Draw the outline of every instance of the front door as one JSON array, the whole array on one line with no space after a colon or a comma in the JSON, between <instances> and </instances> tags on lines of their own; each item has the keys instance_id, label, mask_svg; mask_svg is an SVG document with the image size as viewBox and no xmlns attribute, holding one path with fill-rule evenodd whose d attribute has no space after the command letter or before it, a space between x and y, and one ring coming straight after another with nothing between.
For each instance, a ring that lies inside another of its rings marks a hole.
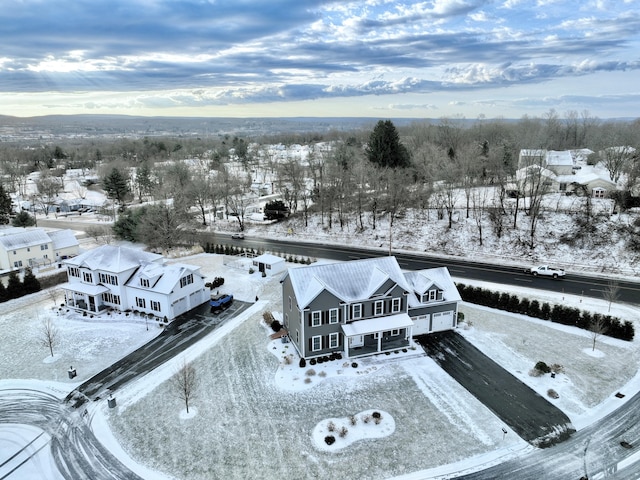
<instances>
[{"instance_id":1,"label":"front door","mask_svg":"<svg viewBox=\"0 0 640 480\"><path fill-rule=\"evenodd\" d=\"M350 337L349 338L349 346L352 348L356 347L360 347L364 345L364 335L358 335Z\"/></svg>"}]
</instances>

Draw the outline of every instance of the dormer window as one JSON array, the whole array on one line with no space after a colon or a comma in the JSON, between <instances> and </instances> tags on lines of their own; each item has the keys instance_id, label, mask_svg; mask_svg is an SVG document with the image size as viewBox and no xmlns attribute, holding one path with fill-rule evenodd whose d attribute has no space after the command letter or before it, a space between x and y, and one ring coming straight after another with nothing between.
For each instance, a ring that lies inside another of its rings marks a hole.
<instances>
[{"instance_id":1,"label":"dormer window","mask_svg":"<svg viewBox=\"0 0 640 480\"><path fill-rule=\"evenodd\" d=\"M141 286L147 288L149 288L149 280L145 278L141 278L140 281Z\"/></svg>"},{"instance_id":2,"label":"dormer window","mask_svg":"<svg viewBox=\"0 0 640 480\"><path fill-rule=\"evenodd\" d=\"M425 303L433 301L439 301L443 300L443 291L441 290L437 290L433 289L435 290L430 290L421 296L421 299L422 303Z\"/></svg>"}]
</instances>

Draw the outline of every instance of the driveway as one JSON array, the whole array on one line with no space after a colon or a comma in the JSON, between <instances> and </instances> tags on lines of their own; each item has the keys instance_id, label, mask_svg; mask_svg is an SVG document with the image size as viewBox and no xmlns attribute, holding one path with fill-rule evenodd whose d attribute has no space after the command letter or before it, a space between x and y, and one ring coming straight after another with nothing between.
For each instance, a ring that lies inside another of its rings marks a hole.
<instances>
[{"instance_id":1,"label":"driveway","mask_svg":"<svg viewBox=\"0 0 640 480\"><path fill-rule=\"evenodd\" d=\"M202 338L218 327L228 319L237 315L249 307L251 303L234 300L233 304L227 309L219 313L212 313L208 302L188 312L177 318L166 327L162 333L149 342L89 379L68 395L67 399L74 408L78 408L88 401L98 400L107 396L122 386L144 375L194 344Z\"/></svg>"},{"instance_id":2,"label":"driveway","mask_svg":"<svg viewBox=\"0 0 640 480\"><path fill-rule=\"evenodd\" d=\"M575 430L567 416L548 401L508 372L484 354L456 332L449 331L417 337L417 339L427 354L451 376L487 407L523 439L537 447L547 447L566 440Z\"/></svg>"}]
</instances>

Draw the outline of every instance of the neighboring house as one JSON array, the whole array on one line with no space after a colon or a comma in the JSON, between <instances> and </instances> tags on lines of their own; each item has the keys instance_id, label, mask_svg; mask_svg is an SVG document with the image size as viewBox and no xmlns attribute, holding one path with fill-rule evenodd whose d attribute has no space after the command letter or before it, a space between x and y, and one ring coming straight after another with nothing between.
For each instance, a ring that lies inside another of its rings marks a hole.
<instances>
[{"instance_id":1,"label":"neighboring house","mask_svg":"<svg viewBox=\"0 0 640 480\"><path fill-rule=\"evenodd\" d=\"M67 268L68 283L61 286L65 293L65 302L68 307L96 314L112 309L123 311L132 310L171 320L183 313L201 305L210 299L210 291L204 286L204 278L200 273L200 267L180 263L165 265L164 258L160 255L124 247L104 245L63 262Z\"/></svg>"},{"instance_id":2,"label":"neighboring house","mask_svg":"<svg viewBox=\"0 0 640 480\"><path fill-rule=\"evenodd\" d=\"M79 250L79 243L71 230L64 230L48 232L40 228L10 228L0 231L0 270L6 270L49 265L63 258L77 255Z\"/></svg>"},{"instance_id":3,"label":"neighboring house","mask_svg":"<svg viewBox=\"0 0 640 480\"><path fill-rule=\"evenodd\" d=\"M436 269L417 272L403 273L394 256L355 261L290 268L281 281L283 296L283 324L301 357L312 358L338 352L349 358L360 357L409 347L411 336L456 328L457 320L457 303L460 297L446 269Z\"/></svg>"},{"instance_id":4,"label":"neighboring house","mask_svg":"<svg viewBox=\"0 0 640 480\"><path fill-rule=\"evenodd\" d=\"M252 262L253 266L257 267L259 272L264 272L267 276L271 276L279 274L286 270L286 263L284 259L275 255L269 254L263 254L259 256L254 258Z\"/></svg>"},{"instance_id":5,"label":"neighboring house","mask_svg":"<svg viewBox=\"0 0 640 480\"><path fill-rule=\"evenodd\" d=\"M578 156L569 151L521 150L519 157L519 164L521 168L516 172L516 178L519 183L525 183L528 177L539 176L543 179L547 193L575 193L579 190L578 186L584 186L592 198L605 198L609 192L616 189L616 183L610 180L608 174L604 169L589 165L578 165L577 160Z\"/></svg>"}]
</instances>

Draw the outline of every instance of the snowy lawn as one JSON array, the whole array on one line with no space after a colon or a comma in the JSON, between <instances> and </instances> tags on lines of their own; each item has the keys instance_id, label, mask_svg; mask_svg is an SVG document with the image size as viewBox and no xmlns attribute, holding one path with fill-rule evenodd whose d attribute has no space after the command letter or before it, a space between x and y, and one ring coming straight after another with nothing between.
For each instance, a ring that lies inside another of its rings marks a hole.
<instances>
[{"instance_id":1,"label":"snowy lawn","mask_svg":"<svg viewBox=\"0 0 640 480\"><path fill-rule=\"evenodd\" d=\"M2 336L0 354L0 379L35 379L69 383L69 391L106 367L147 342L159 333L160 329L154 324L149 324L147 329L144 320L125 317L111 317L109 321L94 319L56 308L47 292L39 292L12 301L1 304L0 325ZM57 334L58 344L53 347L53 358L48 348L42 345L43 322L49 318ZM71 365L76 369L77 375L72 381L68 377L68 371ZM58 295L57 304L61 303L61 295Z\"/></svg>"}]
</instances>

